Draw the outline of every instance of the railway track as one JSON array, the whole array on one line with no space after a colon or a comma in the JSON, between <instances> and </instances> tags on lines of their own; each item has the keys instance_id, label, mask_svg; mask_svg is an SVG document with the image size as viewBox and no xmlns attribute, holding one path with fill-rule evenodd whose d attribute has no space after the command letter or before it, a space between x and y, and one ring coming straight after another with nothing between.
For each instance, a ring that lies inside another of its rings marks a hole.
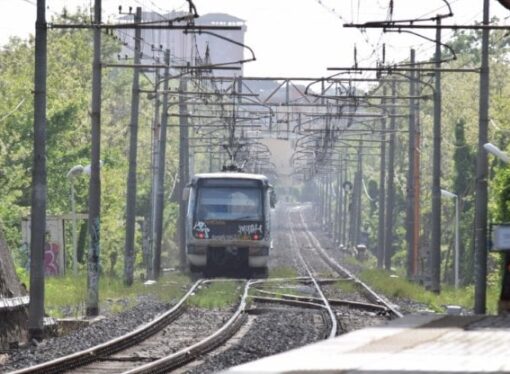
<instances>
[{"instance_id":1,"label":"railway track","mask_svg":"<svg viewBox=\"0 0 510 374\"><path fill-rule=\"evenodd\" d=\"M308 276L312 281L319 296L320 301L323 305L327 312L330 320L331 328L328 338L332 338L336 336L338 328L337 320L328 299L324 294L319 283L305 260L302 255L300 245L299 247L295 236L291 234L291 240L293 244L294 248L300 248L297 252L299 258Z\"/></svg>"},{"instance_id":2,"label":"railway track","mask_svg":"<svg viewBox=\"0 0 510 374\"><path fill-rule=\"evenodd\" d=\"M199 280L173 308L153 321L122 337L83 351L13 373L60 373L64 372L83 373L154 373L175 370L179 372L199 373L223 370L228 367L324 339L331 338L341 333L362 327L372 320L376 323L385 319L399 317L399 312L338 263L321 245L318 239L306 224L301 209L284 212L290 218L288 226L280 228L275 252L286 247L285 262L291 264L301 276L250 280L244 282L241 300L234 311L226 312L195 310L186 306L187 300L201 287L210 282L223 280ZM354 285L355 291L343 292L338 285ZM240 331L243 322L247 322Z\"/></svg>"},{"instance_id":3,"label":"railway track","mask_svg":"<svg viewBox=\"0 0 510 374\"><path fill-rule=\"evenodd\" d=\"M355 284L359 287L371 303L384 306L393 317L400 318L404 316L399 312L395 306L387 301L370 288L367 284L363 282L346 268L337 262L322 246L320 242L314 234L309 228L304 218L302 209L299 207L297 211L299 215L299 219L304 229L303 231L310 245L323 261L337 274L342 277L353 280Z\"/></svg>"},{"instance_id":4,"label":"railway track","mask_svg":"<svg viewBox=\"0 0 510 374\"><path fill-rule=\"evenodd\" d=\"M220 353L215 353L203 359L203 364L198 367L186 367L186 371L195 374L223 370L230 366L283 351L278 347L266 354L263 348L253 342L263 339L267 346L277 341L286 339L286 334L292 330L307 330L300 342L294 346L286 347L285 350L323 339L331 338L345 332L399 317L400 313L390 304L371 290L356 277L330 258L331 266L321 254L324 250L312 232L305 226L301 212L297 210L287 226L279 229L275 251L285 248L291 248L291 253L286 253L285 262L291 264L298 269L300 277L261 280L255 281L250 291L252 304L248 312L250 318L254 318L250 331L244 332L242 337L237 337L237 344ZM264 320L255 320L260 317L276 318L283 316L276 325L283 329L282 325L286 325L284 332L275 327L273 332L266 328ZM350 285L353 290L343 297L336 286L340 284ZM297 324L293 320L296 310L306 316ZM332 274L332 278L326 279L320 276L325 273ZM263 334L257 334L257 330L262 330ZM293 226L298 226L304 229L299 230ZM258 349L255 355L249 354ZM300 339L294 337L294 343Z\"/></svg>"},{"instance_id":5,"label":"railway track","mask_svg":"<svg viewBox=\"0 0 510 374\"><path fill-rule=\"evenodd\" d=\"M210 282L204 280L200 280L195 283L181 300L170 310L149 323L127 334L97 346L41 364L13 372L17 374L26 373L62 373L66 372L79 373L151 373L166 372L171 369L178 367L221 344L231 336L241 325L244 319L244 313L250 282L245 282L240 303L234 313L213 313L201 314L196 318L186 316L186 303L199 287ZM190 328L193 323L198 329ZM178 327L174 327L179 319Z\"/></svg>"},{"instance_id":6,"label":"railway track","mask_svg":"<svg viewBox=\"0 0 510 374\"><path fill-rule=\"evenodd\" d=\"M388 310L391 315L398 318L402 318L403 316L394 305L385 300L385 298L381 296L347 269L330 256L322 246L320 242L310 229L304 219L302 210L300 208L299 212L299 216L304 227L306 235L310 238L320 257L338 274L353 280L363 291L367 296L370 301L378 305L381 305Z\"/></svg>"}]
</instances>

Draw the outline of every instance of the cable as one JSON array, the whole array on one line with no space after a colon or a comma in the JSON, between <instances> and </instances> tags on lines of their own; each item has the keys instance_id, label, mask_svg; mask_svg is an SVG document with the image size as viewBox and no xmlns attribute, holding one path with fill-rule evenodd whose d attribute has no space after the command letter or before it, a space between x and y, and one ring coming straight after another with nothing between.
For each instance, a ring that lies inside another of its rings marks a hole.
<instances>
[{"instance_id":1,"label":"cable","mask_svg":"<svg viewBox=\"0 0 510 374\"><path fill-rule=\"evenodd\" d=\"M0 118L0 122L4 121L6 119L18 110L25 101L25 98L22 98L20 102L17 104L15 108L14 108L9 112L5 114Z\"/></svg>"},{"instance_id":2,"label":"cable","mask_svg":"<svg viewBox=\"0 0 510 374\"><path fill-rule=\"evenodd\" d=\"M32 5L37 6L36 2L31 0L20 0L23 1Z\"/></svg>"}]
</instances>

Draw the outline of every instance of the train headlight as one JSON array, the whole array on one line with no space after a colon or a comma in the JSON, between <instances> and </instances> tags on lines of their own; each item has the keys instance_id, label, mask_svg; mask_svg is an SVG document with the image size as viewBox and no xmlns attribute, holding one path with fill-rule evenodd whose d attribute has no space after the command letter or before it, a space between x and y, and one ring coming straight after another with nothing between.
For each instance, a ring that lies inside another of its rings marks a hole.
<instances>
[{"instance_id":1,"label":"train headlight","mask_svg":"<svg viewBox=\"0 0 510 374\"><path fill-rule=\"evenodd\" d=\"M201 239L205 239L205 233L203 232L196 232L195 235L196 238Z\"/></svg>"},{"instance_id":2,"label":"train headlight","mask_svg":"<svg viewBox=\"0 0 510 374\"><path fill-rule=\"evenodd\" d=\"M258 233L254 233L252 236L252 240L261 240L262 238L262 236Z\"/></svg>"}]
</instances>

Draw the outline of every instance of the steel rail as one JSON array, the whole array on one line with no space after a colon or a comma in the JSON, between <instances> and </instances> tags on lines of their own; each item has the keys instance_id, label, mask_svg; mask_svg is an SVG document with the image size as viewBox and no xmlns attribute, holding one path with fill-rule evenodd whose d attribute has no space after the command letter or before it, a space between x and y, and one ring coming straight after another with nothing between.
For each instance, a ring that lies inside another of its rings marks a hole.
<instances>
[{"instance_id":1,"label":"steel rail","mask_svg":"<svg viewBox=\"0 0 510 374\"><path fill-rule=\"evenodd\" d=\"M297 253L305 269L313 283L318 292L327 311L331 321L331 329L328 338L330 339L335 337L337 333L338 325L336 317L328 301L318 283L312 273L301 254L301 249L299 249ZM295 243L295 247L298 247L297 242L294 235L291 235L291 241ZM294 232L294 230L291 225L291 232Z\"/></svg>"},{"instance_id":2,"label":"steel rail","mask_svg":"<svg viewBox=\"0 0 510 374\"><path fill-rule=\"evenodd\" d=\"M40 364L12 372L11 374L39 373L43 374L52 373L58 373L91 363L102 357L111 355L129 347L133 346L160 331L162 327L166 326L180 316L185 309L187 300L203 282L203 280L198 280L173 308L146 324L141 326L135 330L126 334L85 350L81 351Z\"/></svg>"},{"instance_id":3,"label":"steel rail","mask_svg":"<svg viewBox=\"0 0 510 374\"><path fill-rule=\"evenodd\" d=\"M323 320L327 325L329 315L326 307L319 298L318 300L322 302L317 303L305 301L286 299L268 297L254 296L249 297L254 301L261 303L266 303L283 304L289 306L319 310L321 314ZM264 312L264 309L258 308L254 309L247 310L247 314L259 314ZM324 339L330 338L328 334L324 334ZM328 317L325 315L328 314Z\"/></svg>"},{"instance_id":4,"label":"steel rail","mask_svg":"<svg viewBox=\"0 0 510 374\"><path fill-rule=\"evenodd\" d=\"M381 312L389 312L389 309L382 305L355 301L348 300L334 299L328 298L329 304L337 306L346 306L353 307L366 310L375 310ZM257 293L258 292L265 294L269 294L287 300L305 302L315 303L321 301L321 299L315 297L286 294L257 289Z\"/></svg>"},{"instance_id":5,"label":"steel rail","mask_svg":"<svg viewBox=\"0 0 510 374\"><path fill-rule=\"evenodd\" d=\"M278 278L260 279L253 282L253 286L254 285L264 286L271 283L275 283L295 281L306 284L313 282L309 277L294 277L292 278ZM335 283L341 281L352 281L352 279L344 278L326 278L324 279L316 279L319 284L328 284ZM256 286L255 289L259 289Z\"/></svg>"},{"instance_id":6,"label":"steel rail","mask_svg":"<svg viewBox=\"0 0 510 374\"><path fill-rule=\"evenodd\" d=\"M314 302L298 300L288 299L274 297L252 296L250 297L253 301L269 303L276 303L307 308L322 309L326 310L327 308L322 303L318 303Z\"/></svg>"},{"instance_id":7,"label":"steel rail","mask_svg":"<svg viewBox=\"0 0 510 374\"><path fill-rule=\"evenodd\" d=\"M333 259L328 255L318 240L315 236L309 229L307 223L306 223L302 214L302 210L299 210L300 218L305 228L307 236L313 241L317 250L319 254L325 261L330 267L339 273L351 278L365 290L373 301L378 304L383 305L395 315L399 318L403 318L403 314L398 311L394 306L387 302L382 298L367 285L358 278L348 270L339 264Z\"/></svg>"},{"instance_id":8,"label":"steel rail","mask_svg":"<svg viewBox=\"0 0 510 374\"><path fill-rule=\"evenodd\" d=\"M208 352L227 341L241 326L246 316L246 303L248 296L248 291L253 282L248 280L245 285L244 291L238 308L231 318L218 330L214 333L201 341L172 354L147 364L135 368L122 374L164 373L181 366L193 360L197 357Z\"/></svg>"}]
</instances>

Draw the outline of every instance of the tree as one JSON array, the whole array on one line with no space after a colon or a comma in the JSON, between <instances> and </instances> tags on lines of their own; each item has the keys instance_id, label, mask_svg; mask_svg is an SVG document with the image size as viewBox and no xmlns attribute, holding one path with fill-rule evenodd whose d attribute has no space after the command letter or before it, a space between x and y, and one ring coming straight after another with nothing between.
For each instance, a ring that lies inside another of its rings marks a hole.
<instances>
[{"instance_id":1,"label":"tree","mask_svg":"<svg viewBox=\"0 0 510 374\"><path fill-rule=\"evenodd\" d=\"M1 225L0 228L0 298L7 298L26 296L26 290L20 282L16 274L15 267L3 235ZM8 317L4 315L2 317L2 323L0 323L0 348L5 349L9 349L9 343L15 341L21 341L23 336L26 332L27 324L27 312L26 308L20 308L15 310L3 313L8 313Z\"/></svg>"},{"instance_id":2,"label":"tree","mask_svg":"<svg viewBox=\"0 0 510 374\"><path fill-rule=\"evenodd\" d=\"M455 170L453 182L453 188L459 199L459 205L461 220L461 225L460 229L461 237L459 249L459 253L461 261L462 274L465 281L471 281L473 276L473 255L472 251L466 251L466 248L471 248L473 244L473 233L471 229L474 216L474 206L472 197L474 192L475 171L476 159L473 149L466 141L465 134L465 121L462 117L455 125L455 147L453 159L454 159Z\"/></svg>"},{"instance_id":3,"label":"tree","mask_svg":"<svg viewBox=\"0 0 510 374\"><path fill-rule=\"evenodd\" d=\"M48 214L56 215L70 212L70 186L66 174L71 167L78 164L86 165L90 163L90 122L89 111L91 91L92 34L87 30L53 30L48 34L47 138ZM0 50L0 148L0 221L4 222L6 240L9 247L15 252L20 246L20 221L30 212L30 186L31 182L33 118L32 92L34 43L31 37L29 40L13 39ZM125 176L127 172L127 129L129 121L129 102L132 70L127 69L104 69L102 91L102 159L105 163L102 169L101 264L111 263L112 254L123 250L123 220L125 200ZM139 201L147 201L150 188L150 159L152 108L151 102L144 95L141 102L139 148ZM77 212L87 212L88 178L84 176L75 180ZM120 42L110 35L103 38L102 61L112 61L120 50ZM85 11L52 20L61 23L71 18L78 23L89 22ZM147 204L140 204L136 216L146 216ZM172 160L175 156L176 147L169 147L168 158ZM137 237L137 248L141 248L141 238ZM169 168L175 168L175 162L168 162ZM119 260L115 267L120 268L124 265ZM139 264L142 256L138 256Z\"/></svg>"}]
</instances>

